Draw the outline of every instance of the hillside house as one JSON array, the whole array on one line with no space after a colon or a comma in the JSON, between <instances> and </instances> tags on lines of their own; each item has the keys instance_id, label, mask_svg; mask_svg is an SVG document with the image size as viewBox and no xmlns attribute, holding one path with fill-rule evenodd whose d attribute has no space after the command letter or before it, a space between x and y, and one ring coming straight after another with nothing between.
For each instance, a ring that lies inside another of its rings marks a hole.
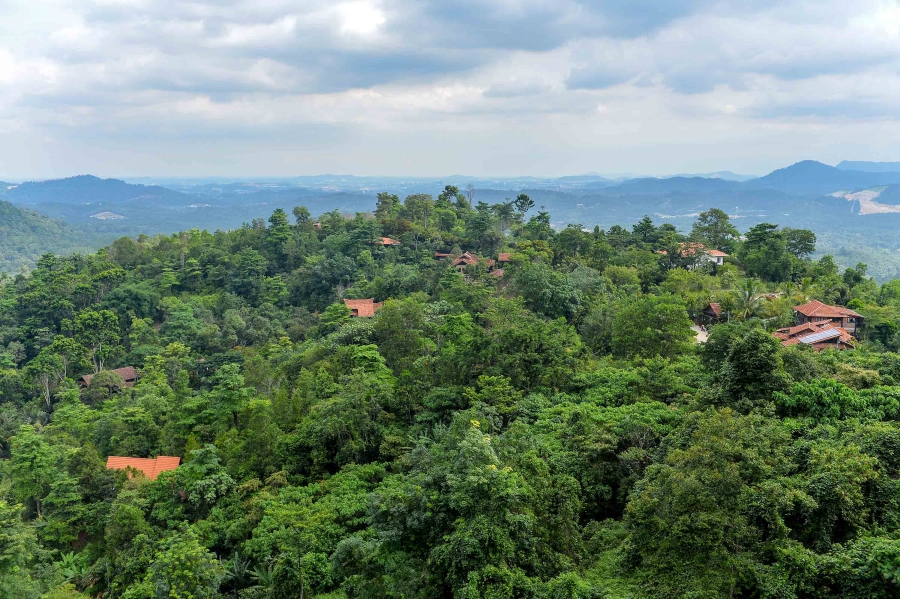
<instances>
[{"instance_id":1,"label":"hillside house","mask_svg":"<svg viewBox=\"0 0 900 599\"><path fill-rule=\"evenodd\" d=\"M466 267L472 265L477 265L481 259L477 255L465 252L453 260L453 267L462 274ZM493 259L484 259L490 271L494 268L495 262Z\"/></svg>"},{"instance_id":2,"label":"hillside house","mask_svg":"<svg viewBox=\"0 0 900 599\"><path fill-rule=\"evenodd\" d=\"M809 322L780 329L773 333L774 337L780 340L783 346L788 346L801 344L811 346L814 350L833 349L841 350L854 349L854 338L849 332L827 320L815 322Z\"/></svg>"},{"instance_id":3,"label":"hillside house","mask_svg":"<svg viewBox=\"0 0 900 599\"><path fill-rule=\"evenodd\" d=\"M109 456L106 465L106 469L117 470L123 470L129 468L141 472L150 480L155 480L161 472L175 470L180 464L180 457L170 456L159 456L155 458L141 458L117 456Z\"/></svg>"},{"instance_id":4,"label":"hillside house","mask_svg":"<svg viewBox=\"0 0 900 599\"><path fill-rule=\"evenodd\" d=\"M120 368L111 371L121 376L124 381L126 387L132 387L136 382L138 378L136 368L129 366ZM96 374L88 374L79 378L77 382L80 386L85 387L89 386L91 380Z\"/></svg>"},{"instance_id":5,"label":"hillside house","mask_svg":"<svg viewBox=\"0 0 900 599\"><path fill-rule=\"evenodd\" d=\"M699 243L680 243L681 251L681 256L684 258L696 257L699 265L710 263L720 266L724 264L724 259L728 254L719 250L706 248L703 244Z\"/></svg>"},{"instance_id":6,"label":"hillside house","mask_svg":"<svg viewBox=\"0 0 900 599\"><path fill-rule=\"evenodd\" d=\"M400 241L393 239L389 237L381 237L374 242L377 244L386 247L398 246L402 245Z\"/></svg>"},{"instance_id":7,"label":"hillside house","mask_svg":"<svg viewBox=\"0 0 900 599\"><path fill-rule=\"evenodd\" d=\"M851 335L856 337L863 324L863 316L850 309L838 306L832 306L814 300L794 307L795 321L798 325L809 323L813 324L829 322L835 326L845 330Z\"/></svg>"},{"instance_id":8,"label":"hillside house","mask_svg":"<svg viewBox=\"0 0 900 599\"><path fill-rule=\"evenodd\" d=\"M724 258L728 257L728 254L719 250L706 248L702 243L693 242L679 244L681 257L687 259L694 258L693 263L687 267L690 271L705 264L711 263L721 267L724 263ZM667 250L659 250L655 253L662 255L668 255Z\"/></svg>"},{"instance_id":9,"label":"hillside house","mask_svg":"<svg viewBox=\"0 0 900 599\"><path fill-rule=\"evenodd\" d=\"M357 317L364 318L373 317L378 310L383 306L383 302L374 302L374 298L370 298L366 299L345 299L343 300L345 304L351 311L351 317Z\"/></svg>"},{"instance_id":10,"label":"hillside house","mask_svg":"<svg viewBox=\"0 0 900 599\"><path fill-rule=\"evenodd\" d=\"M703 324L718 324L723 318L723 311L721 305L716 302L710 302L702 311L698 320Z\"/></svg>"}]
</instances>

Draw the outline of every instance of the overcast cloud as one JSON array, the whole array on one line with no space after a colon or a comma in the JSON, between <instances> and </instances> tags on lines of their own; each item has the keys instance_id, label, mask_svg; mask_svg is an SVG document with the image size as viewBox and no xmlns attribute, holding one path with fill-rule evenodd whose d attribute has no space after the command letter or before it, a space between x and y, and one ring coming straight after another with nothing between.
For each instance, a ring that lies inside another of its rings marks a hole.
<instances>
[{"instance_id":1,"label":"overcast cloud","mask_svg":"<svg viewBox=\"0 0 900 599\"><path fill-rule=\"evenodd\" d=\"M3 0L0 13L0 177L12 179L93 173L104 176L171 175L286 175L331 172L396 175L562 175L594 171L655 173L722 170L761 173L807 157L833 163L843 159L900 160L900 2L893 0L669 1L489 0Z\"/></svg>"}]
</instances>

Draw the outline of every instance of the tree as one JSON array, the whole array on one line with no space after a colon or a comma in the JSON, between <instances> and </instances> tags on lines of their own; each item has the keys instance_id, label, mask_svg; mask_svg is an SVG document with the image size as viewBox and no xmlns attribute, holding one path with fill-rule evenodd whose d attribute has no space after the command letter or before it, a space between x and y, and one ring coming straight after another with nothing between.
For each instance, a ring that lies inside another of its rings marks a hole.
<instances>
[{"instance_id":1,"label":"tree","mask_svg":"<svg viewBox=\"0 0 900 599\"><path fill-rule=\"evenodd\" d=\"M643 295L617 301L613 307L612 324L612 349L614 354L625 357L648 356L659 355L665 357L672 357L687 350L694 335L685 305L676 296L661 296Z\"/></svg>"},{"instance_id":2,"label":"tree","mask_svg":"<svg viewBox=\"0 0 900 599\"><path fill-rule=\"evenodd\" d=\"M189 529L182 533L176 533L165 540L147 575L158 599L178 598L183 599L211 599L217 595L217 590L224 573L221 565L214 555L203 547L193 530Z\"/></svg>"},{"instance_id":3,"label":"tree","mask_svg":"<svg viewBox=\"0 0 900 599\"><path fill-rule=\"evenodd\" d=\"M540 262L524 266L515 272L514 283L529 309L535 312L551 318L565 317L571 319L579 309L583 296L573 286L566 275L552 269L549 265Z\"/></svg>"},{"instance_id":4,"label":"tree","mask_svg":"<svg viewBox=\"0 0 900 599\"><path fill-rule=\"evenodd\" d=\"M787 249L792 255L798 259L805 259L815 252L816 240L816 236L811 230L789 228L785 227L782 231L787 245Z\"/></svg>"},{"instance_id":5,"label":"tree","mask_svg":"<svg viewBox=\"0 0 900 599\"><path fill-rule=\"evenodd\" d=\"M737 254L749 274L767 281L778 282L789 279L791 271L791 258L784 235L778 230L778 226L768 223L762 223L753 227L747 232L746 239Z\"/></svg>"},{"instance_id":6,"label":"tree","mask_svg":"<svg viewBox=\"0 0 900 599\"><path fill-rule=\"evenodd\" d=\"M43 518L42 501L50 491L52 484L59 474L58 468L59 462L57 457L42 435L38 434L33 426L23 424L10 442L11 455L8 468L12 478L12 491L18 500L24 502L33 502L38 520Z\"/></svg>"},{"instance_id":7,"label":"tree","mask_svg":"<svg viewBox=\"0 0 900 599\"><path fill-rule=\"evenodd\" d=\"M741 339L732 344L727 360L720 373L724 389L730 400L745 410L750 406L771 399L773 392L786 389L788 378L784 370L783 363L780 353L781 347L780 342L765 331L755 327Z\"/></svg>"},{"instance_id":8,"label":"tree","mask_svg":"<svg viewBox=\"0 0 900 599\"><path fill-rule=\"evenodd\" d=\"M52 393L58 385L65 377L65 367L58 355L45 348L40 354L31 360L25 368L26 375L32 378L43 395L44 402L48 410L51 408L51 401Z\"/></svg>"},{"instance_id":9,"label":"tree","mask_svg":"<svg viewBox=\"0 0 900 599\"><path fill-rule=\"evenodd\" d=\"M519 194L513 202L516 209L523 216L530 210L534 207L535 203L528 195L524 194Z\"/></svg>"},{"instance_id":10,"label":"tree","mask_svg":"<svg viewBox=\"0 0 900 599\"><path fill-rule=\"evenodd\" d=\"M27 563L35 549L36 541L33 528L23 522L22 517L24 509L21 505L7 503L5 499L0 499L0 579L12 575Z\"/></svg>"},{"instance_id":11,"label":"tree","mask_svg":"<svg viewBox=\"0 0 900 599\"><path fill-rule=\"evenodd\" d=\"M734 317L741 320L745 320L755 315L760 308L763 298L762 290L755 279L747 278L744 283L734 294L734 309L732 313Z\"/></svg>"},{"instance_id":12,"label":"tree","mask_svg":"<svg viewBox=\"0 0 900 599\"><path fill-rule=\"evenodd\" d=\"M298 206L293 208L292 212L295 218L296 226L301 227L307 225L311 219L311 215L310 212L306 206Z\"/></svg>"},{"instance_id":13,"label":"tree","mask_svg":"<svg viewBox=\"0 0 900 599\"><path fill-rule=\"evenodd\" d=\"M656 597L733 597L751 594L758 577L778 578L783 587L791 587L789 571L773 569L758 573L754 571L768 545L787 548L789 544L783 518L792 509L808 509L812 503L806 494L793 491L787 479L789 468L782 449L788 440L785 432L758 417L739 417L728 409L696 416L685 432L687 436L661 463L648 467L645 478L635 487L626 515L629 538L626 563L641 571L650 595Z\"/></svg>"},{"instance_id":14,"label":"tree","mask_svg":"<svg viewBox=\"0 0 900 599\"><path fill-rule=\"evenodd\" d=\"M117 315L110 310L85 310L76 315L74 325L75 337L78 342L86 348L93 364L94 372L98 374L103 368L104 362L115 350L119 341L119 324Z\"/></svg>"},{"instance_id":15,"label":"tree","mask_svg":"<svg viewBox=\"0 0 900 599\"><path fill-rule=\"evenodd\" d=\"M735 251L739 238L739 231L730 223L730 218L722 209L713 208L700 214L698 218L692 226L691 239L704 245L710 249L716 249L731 254Z\"/></svg>"}]
</instances>

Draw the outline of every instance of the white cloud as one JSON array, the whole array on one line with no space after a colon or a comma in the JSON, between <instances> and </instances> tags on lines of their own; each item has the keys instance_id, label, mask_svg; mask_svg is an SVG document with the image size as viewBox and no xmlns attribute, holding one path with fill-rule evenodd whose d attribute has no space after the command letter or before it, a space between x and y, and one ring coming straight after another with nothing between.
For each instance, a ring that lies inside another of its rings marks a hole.
<instances>
[{"instance_id":1,"label":"white cloud","mask_svg":"<svg viewBox=\"0 0 900 599\"><path fill-rule=\"evenodd\" d=\"M100 171L108 165L139 174L144 164L165 164L166 156L153 154L153 139L169 148L173 170L188 164L212 174L249 138L258 150L248 154L247 171L296 172L296 154L284 151L292 143L319 149L341 145L341 152L321 152L303 163L305 172L380 168L395 173L414 167L432 172L576 172L580 170L683 171L687 165L709 160L708 169L752 170L756 163L778 166L794 158L835 158L864 131L883 131L871 154L900 154L897 96L900 91L900 5L897 1L725 0L612 0L602 3L577 0L235 0L6 0L0 7L0 133L17 136L0 148L4 171L22 170L22 175L62 174L60 167ZM30 147L27 160L16 144L51 137L57 141ZM148 152L109 150L127 141ZM174 157L182 151L192 156L188 163ZM377 159L361 156L366 148L378 153ZM204 141L216 136L223 141L213 146ZM86 138L91 144L72 152Z\"/></svg>"},{"instance_id":2,"label":"white cloud","mask_svg":"<svg viewBox=\"0 0 900 599\"><path fill-rule=\"evenodd\" d=\"M342 2L336 6L341 22L339 31L343 34L348 34L366 36L376 33L386 21L384 13L376 6L366 0L356 0L349 2Z\"/></svg>"}]
</instances>

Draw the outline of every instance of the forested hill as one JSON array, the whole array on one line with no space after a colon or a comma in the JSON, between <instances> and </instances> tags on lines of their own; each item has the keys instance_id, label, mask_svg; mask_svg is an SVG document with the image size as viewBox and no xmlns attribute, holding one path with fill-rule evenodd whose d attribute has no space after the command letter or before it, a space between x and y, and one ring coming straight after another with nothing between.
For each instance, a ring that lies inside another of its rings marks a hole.
<instances>
[{"instance_id":1,"label":"forested hill","mask_svg":"<svg viewBox=\"0 0 900 599\"><path fill-rule=\"evenodd\" d=\"M0 598L481 598L893 598L900 595L900 281L877 285L862 265L840 272L829 256L813 261L814 234L763 222L741 238L720 209L701 213L688 238L646 217L631 228L553 230L544 210L526 219L531 199L473 207L450 186L439 197L379 195L375 217L280 211L234 231L120 239L95 255L41 258L33 273L3 282L0 296ZM814 299L852 309L866 317L861 339L842 352L783 344L769 333L793 322L793 306ZM697 344L691 320L715 302L725 323L711 326L707 343ZM712 249L729 254L719 266L706 257Z\"/></svg>"},{"instance_id":2,"label":"forested hill","mask_svg":"<svg viewBox=\"0 0 900 599\"><path fill-rule=\"evenodd\" d=\"M31 210L23 209L4 201L0 201L0 272L13 273L19 272L22 266L33 266L37 258L44 252L61 252L68 253L93 251L101 245L101 236L70 227L64 223L47 217Z\"/></svg>"}]
</instances>

